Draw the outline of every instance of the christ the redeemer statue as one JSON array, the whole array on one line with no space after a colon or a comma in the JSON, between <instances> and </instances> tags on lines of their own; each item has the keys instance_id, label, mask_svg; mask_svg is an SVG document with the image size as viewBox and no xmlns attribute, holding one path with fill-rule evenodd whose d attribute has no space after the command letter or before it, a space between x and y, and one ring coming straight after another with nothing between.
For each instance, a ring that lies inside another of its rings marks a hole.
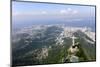
<instances>
[{"instance_id":1,"label":"christ the redeemer statue","mask_svg":"<svg viewBox=\"0 0 100 67\"><path fill-rule=\"evenodd\" d=\"M70 38L72 38L72 46L75 46L75 39L77 39L77 37L74 37L74 35Z\"/></svg>"}]
</instances>

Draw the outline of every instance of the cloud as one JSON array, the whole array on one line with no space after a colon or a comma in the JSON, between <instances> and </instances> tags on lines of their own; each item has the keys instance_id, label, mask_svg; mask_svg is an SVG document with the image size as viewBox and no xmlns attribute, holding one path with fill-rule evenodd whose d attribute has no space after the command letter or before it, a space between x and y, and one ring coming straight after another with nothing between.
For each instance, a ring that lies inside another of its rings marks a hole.
<instances>
[{"instance_id":1,"label":"cloud","mask_svg":"<svg viewBox=\"0 0 100 67\"><path fill-rule=\"evenodd\" d=\"M47 12L45 11L40 12L43 14L47 14Z\"/></svg>"},{"instance_id":2,"label":"cloud","mask_svg":"<svg viewBox=\"0 0 100 67\"><path fill-rule=\"evenodd\" d=\"M71 8L67 8L67 11L72 11L72 9Z\"/></svg>"},{"instance_id":3,"label":"cloud","mask_svg":"<svg viewBox=\"0 0 100 67\"><path fill-rule=\"evenodd\" d=\"M85 19L80 18L77 18L73 19L68 19L64 21L70 22L74 22L83 21Z\"/></svg>"},{"instance_id":4,"label":"cloud","mask_svg":"<svg viewBox=\"0 0 100 67\"><path fill-rule=\"evenodd\" d=\"M22 20L31 19L29 20L33 19L31 20L36 19L34 20L39 19L44 19L48 18L57 19L65 19L78 18L79 15L77 14L80 13L76 10L71 8L68 8L64 9L60 9L58 12L56 11L51 12L49 11L44 10L36 11L22 12L13 12L13 18L18 20ZM75 21L80 21L76 19ZM69 20L68 19L68 21L69 21ZM73 21L74 21L74 20L73 19Z\"/></svg>"},{"instance_id":5,"label":"cloud","mask_svg":"<svg viewBox=\"0 0 100 67\"><path fill-rule=\"evenodd\" d=\"M63 10L60 10L61 15L62 14L67 13L67 10L65 9L61 9Z\"/></svg>"},{"instance_id":6,"label":"cloud","mask_svg":"<svg viewBox=\"0 0 100 67\"><path fill-rule=\"evenodd\" d=\"M72 15L75 14L73 15L78 14L78 11L71 8L66 8L68 9L62 9L60 10L60 14L65 14Z\"/></svg>"},{"instance_id":7,"label":"cloud","mask_svg":"<svg viewBox=\"0 0 100 67\"><path fill-rule=\"evenodd\" d=\"M76 14L79 12L76 10L75 10L71 13Z\"/></svg>"},{"instance_id":8,"label":"cloud","mask_svg":"<svg viewBox=\"0 0 100 67\"><path fill-rule=\"evenodd\" d=\"M35 11L23 12L15 12L13 11L12 15L15 16L19 16L17 15L22 16L34 16L38 15L47 14L47 11Z\"/></svg>"},{"instance_id":9,"label":"cloud","mask_svg":"<svg viewBox=\"0 0 100 67\"><path fill-rule=\"evenodd\" d=\"M70 8L66 8L68 9L64 9L60 10L60 13L63 14L68 14L73 10Z\"/></svg>"}]
</instances>

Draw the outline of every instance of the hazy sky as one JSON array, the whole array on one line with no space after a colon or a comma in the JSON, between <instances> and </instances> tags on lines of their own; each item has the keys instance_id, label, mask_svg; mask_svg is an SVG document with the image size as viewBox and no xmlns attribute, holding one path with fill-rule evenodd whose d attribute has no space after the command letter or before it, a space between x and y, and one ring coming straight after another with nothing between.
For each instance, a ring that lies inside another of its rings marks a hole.
<instances>
[{"instance_id":1,"label":"hazy sky","mask_svg":"<svg viewBox=\"0 0 100 67\"><path fill-rule=\"evenodd\" d=\"M67 5L59 4L53 4L39 3L25 2L13 2L12 5L12 18L13 16L12 20L15 21L21 21L36 20L42 20L40 21L45 20L57 20L72 21L78 21L85 20L86 18L88 19L89 17L89 20L94 19L96 18L94 18L95 16L95 7L93 6L85 6L75 5L71 5L65 4Z\"/></svg>"}]
</instances>

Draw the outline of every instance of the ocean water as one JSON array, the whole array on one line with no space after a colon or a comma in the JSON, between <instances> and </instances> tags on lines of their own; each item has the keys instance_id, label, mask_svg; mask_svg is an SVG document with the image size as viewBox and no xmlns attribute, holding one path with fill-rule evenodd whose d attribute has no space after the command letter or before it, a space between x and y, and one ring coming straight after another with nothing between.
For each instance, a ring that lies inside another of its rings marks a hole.
<instances>
[{"instance_id":1,"label":"ocean water","mask_svg":"<svg viewBox=\"0 0 100 67\"><path fill-rule=\"evenodd\" d=\"M35 25L47 25L60 24L65 24L66 26L75 27L90 27L94 33L96 31L95 28L96 28L96 24L95 20L89 20L77 21L73 21L71 22L58 20L53 19L55 20L41 20L43 21L39 20L35 20L23 21L13 21L12 24L12 30L18 29L22 29L21 28L30 26Z\"/></svg>"}]
</instances>

